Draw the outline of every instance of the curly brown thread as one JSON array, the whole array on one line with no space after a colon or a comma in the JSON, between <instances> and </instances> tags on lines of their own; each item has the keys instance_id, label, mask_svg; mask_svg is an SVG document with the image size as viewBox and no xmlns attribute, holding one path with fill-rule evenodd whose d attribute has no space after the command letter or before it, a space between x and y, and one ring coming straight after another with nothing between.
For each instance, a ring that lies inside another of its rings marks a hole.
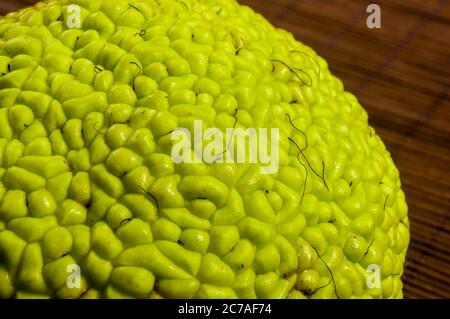
<instances>
[{"instance_id":1,"label":"curly brown thread","mask_svg":"<svg viewBox=\"0 0 450 319\"><path fill-rule=\"evenodd\" d=\"M140 10L141 9L139 9L133 5L129 3L128 4L129 6L139 12L142 13Z\"/></svg>"},{"instance_id":2,"label":"curly brown thread","mask_svg":"<svg viewBox=\"0 0 450 319\"><path fill-rule=\"evenodd\" d=\"M146 30L142 29L144 30L140 30L139 32L135 33L134 37L135 36L139 36L138 35L142 37L143 36L146 34Z\"/></svg>"},{"instance_id":3,"label":"curly brown thread","mask_svg":"<svg viewBox=\"0 0 450 319\"><path fill-rule=\"evenodd\" d=\"M132 62L129 63L132 64L133 64L137 66L139 70L138 74L133 78L132 85L133 90L135 90L135 81L137 77L141 75L142 71L142 70L141 66L137 63L132 61Z\"/></svg>"},{"instance_id":4,"label":"curly brown thread","mask_svg":"<svg viewBox=\"0 0 450 319\"><path fill-rule=\"evenodd\" d=\"M315 62L315 63L318 67L317 75L318 79L320 77L321 69L320 65L316 59L309 54L305 52L297 50L291 50L293 51L289 51L292 52L299 53L304 55L311 59L311 60Z\"/></svg>"},{"instance_id":5,"label":"curly brown thread","mask_svg":"<svg viewBox=\"0 0 450 319\"><path fill-rule=\"evenodd\" d=\"M158 202L155 196L151 193L146 190L140 185L139 184L139 188L147 195L152 198L155 203L155 205L158 213L159 210L159 207Z\"/></svg>"},{"instance_id":6,"label":"curly brown thread","mask_svg":"<svg viewBox=\"0 0 450 319\"><path fill-rule=\"evenodd\" d=\"M104 71L100 66L96 65L94 68L95 73L97 73L97 74L103 71Z\"/></svg>"},{"instance_id":7,"label":"curly brown thread","mask_svg":"<svg viewBox=\"0 0 450 319\"><path fill-rule=\"evenodd\" d=\"M98 123L99 122L95 122L93 126L94 126L94 128L97 133L102 135L106 135L107 134L102 132L96 127Z\"/></svg>"},{"instance_id":8,"label":"curly brown thread","mask_svg":"<svg viewBox=\"0 0 450 319\"><path fill-rule=\"evenodd\" d=\"M133 219L131 218L125 218L127 219L123 219L120 223L119 226L121 226L127 223Z\"/></svg>"},{"instance_id":9,"label":"curly brown thread","mask_svg":"<svg viewBox=\"0 0 450 319\"><path fill-rule=\"evenodd\" d=\"M385 211L387 202L390 195L390 193L386 196L383 206L383 211Z\"/></svg>"},{"instance_id":10,"label":"curly brown thread","mask_svg":"<svg viewBox=\"0 0 450 319\"><path fill-rule=\"evenodd\" d=\"M300 206L302 204L306 188L307 181L308 175L308 170L306 166L306 165L303 164L299 157L300 153L302 152L301 150L295 141L290 138L287 138L293 143L294 143L299 151L299 152L296 157L299 163L299 164L303 166L305 170L305 176L303 188L300 202Z\"/></svg>"},{"instance_id":11,"label":"curly brown thread","mask_svg":"<svg viewBox=\"0 0 450 319\"><path fill-rule=\"evenodd\" d=\"M184 6L187 12L188 10L189 12L189 7L188 6L184 1L178 0L177 1L178 3L182 3Z\"/></svg>"},{"instance_id":12,"label":"curly brown thread","mask_svg":"<svg viewBox=\"0 0 450 319\"><path fill-rule=\"evenodd\" d=\"M232 132L230 142L229 140L225 150L219 154L217 154L214 160L215 163L219 158L221 156L227 152L229 150L232 139L233 133L234 135L234 130L236 127L238 121L236 116L237 116L238 109L236 108L233 114L233 116L235 120L234 124L232 128Z\"/></svg>"},{"instance_id":13,"label":"curly brown thread","mask_svg":"<svg viewBox=\"0 0 450 319\"><path fill-rule=\"evenodd\" d=\"M230 33L230 35L232 39L233 44L236 50L235 55L238 55L240 51L243 47L244 40L243 39L241 35L239 35L239 42L235 35L232 33Z\"/></svg>"},{"instance_id":14,"label":"curly brown thread","mask_svg":"<svg viewBox=\"0 0 450 319\"><path fill-rule=\"evenodd\" d=\"M368 253L375 240L376 239L373 239L366 250L366 251L363 256L366 256Z\"/></svg>"},{"instance_id":15,"label":"curly brown thread","mask_svg":"<svg viewBox=\"0 0 450 319\"><path fill-rule=\"evenodd\" d=\"M304 159L308 165L308 166L314 174L315 175L323 181L325 187L326 187L327 191L329 191L329 188L324 176L325 166L324 162L322 160L322 175L319 175L313 168L303 152L307 149L308 146L307 137L305 133L294 125L291 118L289 114L286 114L287 118L291 125L305 137L305 146L304 148L300 148L296 142L293 139L289 138L288 139L295 144L298 150L299 150L299 154L296 156L300 163L300 159L297 157L301 154Z\"/></svg>"},{"instance_id":16,"label":"curly brown thread","mask_svg":"<svg viewBox=\"0 0 450 319\"><path fill-rule=\"evenodd\" d=\"M314 250L319 258L324 264L328 270L331 276L332 282L333 280L334 288L337 299L340 299L336 286L335 279L330 267L329 266L325 261L320 255L316 249L311 245L310 247ZM325 288L328 284L324 286Z\"/></svg>"},{"instance_id":17,"label":"curly brown thread","mask_svg":"<svg viewBox=\"0 0 450 319\"><path fill-rule=\"evenodd\" d=\"M280 60L274 59L270 60L273 62L277 62L282 64L288 68L292 74L294 74L297 78L299 80L305 85L309 87L312 86L312 79L310 75L306 72L301 69L297 68L292 68L285 62ZM309 84L304 81L299 75L296 71L301 72L301 73L306 75L309 79ZM273 68L272 73L275 67L273 65Z\"/></svg>"}]
</instances>

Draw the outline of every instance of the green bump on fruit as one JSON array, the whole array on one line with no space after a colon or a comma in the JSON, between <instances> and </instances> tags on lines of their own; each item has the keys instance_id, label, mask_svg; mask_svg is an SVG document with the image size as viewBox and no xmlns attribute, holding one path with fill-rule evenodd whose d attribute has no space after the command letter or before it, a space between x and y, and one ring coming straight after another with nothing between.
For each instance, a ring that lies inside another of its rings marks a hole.
<instances>
[{"instance_id":1,"label":"green bump on fruit","mask_svg":"<svg viewBox=\"0 0 450 319\"><path fill-rule=\"evenodd\" d=\"M131 150L142 156L145 156L151 153L155 150L155 145L153 136L150 130L146 128L138 128L134 133L127 141L125 146Z\"/></svg>"},{"instance_id":2,"label":"green bump on fruit","mask_svg":"<svg viewBox=\"0 0 450 319\"><path fill-rule=\"evenodd\" d=\"M127 207L121 204L117 203L116 203L109 207L109 208L106 214L106 220L112 229L116 229L120 227L122 223L123 222L131 219L132 218L132 214Z\"/></svg>"},{"instance_id":3,"label":"green bump on fruit","mask_svg":"<svg viewBox=\"0 0 450 319\"><path fill-rule=\"evenodd\" d=\"M6 145L3 154L3 159L2 161L5 168L12 166L23 156L25 146L19 140L15 139L13 139Z\"/></svg>"},{"instance_id":4,"label":"green bump on fruit","mask_svg":"<svg viewBox=\"0 0 450 319\"><path fill-rule=\"evenodd\" d=\"M298 298L402 298L402 272L410 238L408 211L397 168L383 142L369 125L367 114L354 95L345 91L342 81L332 75L325 60L286 31L272 26L264 17L234 0L167 0L161 1L51 0L0 18L0 298ZM264 174L261 163L251 163L250 146L254 146L260 158L264 141L243 145L221 144L234 158L234 162L207 161L204 155L211 152L211 139L193 132L199 119L204 135L211 127L221 132L254 129L279 129L279 139L268 143L280 151L275 172ZM192 145L183 151L202 160L194 163L176 161L172 154L175 144L171 133L184 128L190 132ZM72 288L66 284L74 264L81 268L80 287ZM370 288L367 284L373 265L380 266L380 288ZM73 20L68 9L72 5L80 6L80 28L65 23ZM242 146L246 148L244 164L235 161Z\"/></svg>"},{"instance_id":5,"label":"green bump on fruit","mask_svg":"<svg viewBox=\"0 0 450 319\"><path fill-rule=\"evenodd\" d=\"M0 297L5 299L9 298L13 295L14 291L15 290L9 274L6 268L2 265L0 267Z\"/></svg>"},{"instance_id":6,"label":"green bump on fruit","mask_svg":"<svg viewBox=\"0 0 450 319\"><path fill-rule=\"evenodd\" d=\"M85 225L74 225L68 227L68 228L72 234L73 242L71 251L71 255L78 261L80 261L88 254L91 249L91 242L90 238L91 238L90 228Z\"/></svg>"},{"instance_id":7,"label":"green bump on fruit","mask_svg":"<svg viewBox=\"0 0 450 319\"><path fill-rule=\"evenodd\" d=\"M110 299L132 299L133 297L123 292L111 285L109 285L102 291L104 291L103 296L103 298Z\"/></svg>"},{"instance_id":8,"label":"green bump on fruit","mask_svg":"<svg viewBox=\"0 0 450 319\"><path fill-rule=\"evenodd\" d=\"M79 203L70 199L67 199L60 205L56 213L60 225L65 226L73 225L78 224L82 224L86 221L87 209Z\"/></svg>"},{"instance_id":9,"label":"green bump on fruit","mask_svg":"<svg viewBox=\"0 0 450 319\"><path fill-rule=\"evenodd\" d=\"M234 271L217 256L211 253L206 253L208 254L203 255L200 270L198 275L201 282L222 286L230 286L233 284L235 277Z\"/></svg>"},{"instance_id":10,"label":"green bump on fruit","mask_svg":"<svg viewBox=\"0 0 450 319\"><path fill-rule=\"evenodd\" d=\"M24 105L14 105L16 106L12 106L9 110L9 122L13 124L13 129L20 132L30 125L31 125L34 120L34 114L32 110L26 106Z\"/></svg>"},{"instance_id":11,"label":"green bump on fruit","mask_svg":"<svg viewBox=\"0 0 450 319\"><path fill-rule=\"evenodd\" d=\"M237 191L234 188L230 193L227 204L221 208L217 209L215 212L211 209L211 214L213 213L211 220L214 225L224 225L233 224L237 223L245 217L245 213L241 197ZM213 208L217 207L214 204Z\"/></svg>"},{"instance_id":12,"label":"green bump on fruit","mask_svg":"<svg viewBox=\"0 0 450 319\"><path fill-rule=\"evenodd\" d=\"M134 216L141 219L146 222L150 222L154 221L157 217L157 213L155 205L152 198L146 195L134 194L126 194L120 199L121 203L130 209Z\"/></svg>"},{"instance_id":13,"label":"green bump on fruit","mask_svg":"<svg viewBox=\"0 0 450 319\"><path fill-rule=\"evenodd\" d=\"M43 272L44 279L51 289L56 290L61 288L66 285L68 276L72 273L67 272L68 266L76 264L75 260L69 255L60 258L49 262L44 265Z\"/></svg>"},{"instance_id":14,"label":"green bump on fruit","mask_svg":"<svg viewBox=\"0 0 450 319\"><path fill-rule=\"evenodd\" d=\"M87 288L87 280L82 275L80 278L80 283L79 287L78 285L74 287L69 287L67 284L58 289L56 293L56 297L62 299L80 299L86 290Z\"/></svg>"},{"instance_id":15,"label":"green bump on fruit","mask_svg":"<svg viewBox=\"0 0 450 319\"><path fill-rule=\"evenodd\" d=\"M188 279L163 279L158 282L158 292L167 298L185 299L189 299L194 297L200 286L200 284L198 280L194 278Z\"/></svg>"},{"instance_id":16,"label":"green bump on fruit","mask_svg":"<svg viewBox=\"0 0 450 319\"><path fill-rule=\"evenodd\" d=\"M7 228L13 231L23 239L28 242L32 242L39 241L46 232L56 226L57 226L57 219L53 216L49 216L41 218L28 217L16 218L12 220L7 224Z\"/></svg>"},{"instance_id":17,"label":"green bump on fruit","mask_svg":"<svg viewBox=\"0 0 450 319\"><path fill-rule=\"evenodd\" d=\"M353 262L357 262L360 261L366 252L367 248L367 244L363 237L359 236L353 236L355 235L351 236L346 240L344 248L344 252L347 258Z\"/></svg>"},{"instance_id":18,"label":"green bump on fruit","mask_svg":"<svg viewBox=\"0 0 450 319\"><path fill-rule=\"evenodd\" d=\"M88 206L89 209L87 215L86 224L90 226L104 217L109 207L118 202L113 198L109 196L99 187L95 183L91 183L91 200Z\"/></svg>"},{"instance_id":19,"label":"green bump on fruit","mask_svg":"<svg viewBox=\"0 0 450 319\"><path fill-rule=\"evenodd\" d=\"M47 181L46 187L53 197L55 201L59 204L65 200L68 196L69 189L70 187L73 176L71 172L65 172L49 179Z\"/></svg>"},{"instance_id":20,"label":"green bump on fruit","mask_svg":"<svg viewBox=\"0 0 450 319\"><path fill-rule=\"evenodd\" d=\"M113 269L113 266L111 262L100 257L92 250L84 259L81 265L93 283L95 287L101 288L108 284L111 273Z\"/></svg>"},{"instance_id":21,"label":"green bump on fruit","mask_svg":"<svg viewBox=\"0 0 450 319\"><path fill-rule=\"evenodd\" d=\"M20 135L19 139L22 143L27 144L31 143L31 141L37 138L44 137L48 136L47 135L45 128L44 128L42 123L38 121L34 121L31 125L26 128Z\"/></svg>"},{"instance_id":22,"label":"green bump on fruit","mask_svg":"<svg viewBox=\"0 0 450 319\"><path fill-rule=\"evenodd\" d=\"M285 299L293 288L294 288L296 276L295 274L287 279L285 278L280 279L280 280L277 286L270 296L271 298L278 299Z\"/></svg>"},{"instance_id":23,"label":"green bump on fruit","mask_svg":"<svg viewBox=\"0 0 450 319\"><path fill-rule=\"evenodd\" d=\"M18 189L22 190L26 192L31 192L40 188L43 188L46 184L46 179L38 175L32 173L25 169L16 166L12 166L6 170L5 174L3 178L3 181L6 187L10 189Z\"/></svg>"},{"instance_id":24,"label":"green bump on fruit","mask_svg":"<svg viewBox=\"0 0 450 319\"><path fill-rule=\"evenodd\" d=\"M177 265L163 254L154 244L148 244L144 245L140 245L125 249L115 261L115 265L126 265L142 267L148 269L157 277L180 279L190 278L191 276L183 269Z\"/></svg>"},{"instance_id":25,"label":"green bump on fruit","mask_svg":"<svg viewBox=\"0 0 450 319\"><path fill-rule=\"evenodd\" d=\"M189 202L189 208L192 213L202 218L208 219L214 214L216 210L216 206L211 201L203 199L195 199L190 201Z\"/></svg>"},{"instance_id":26,"label":"green bump on fruit","mask_svg":"<svg viewBox=\"0 0 450 319\"><path fill-rule=\"evenodd\" d=\"M69 190L69 196L73 199L82 204L85 205L89 203L91 194L90 193L90 183L89 174L86 172L78 172L74 177L72 180L71 186Z\"/></svg>"},{"instance_id":27,"label":"green bump on fruit","mask_svg":"<svg viewBox=\"0 0 450 319\"><path fill-rule=\"evenodd\" d=\"M179 238L180 241L184 246L187 249L199 252L200 253L206 253L208 249L210 243L210 239L209 235L206 231L194 229L185 229L181 234Z\"/></svg>"},{"instance_id":28,"label":"green bump on fruit","mask_svg":"<svg viewBox=\"0 0 450 319\"><path fill-rule=\"evenodd\" d=\"M233 249L237 244L239 240L239 229L235 226L212 226L209 231L210 236L210 240L209 251L219 256L223 256Z\"/></svg>"},{"instance_id":29,"label":"green bump on fruit","mask_svg":"<svg viewBox=\"0 0 450 319\"><path fill-rule=\"evenodd\" d=\"M154 153L150 155L144 160L144 165L146 165L149 169L152 175L152 176L159 177L169 175L173 173L174 171L174 164L171 157L169 155L160 153Z\"/></svg>"},{"instance_id":30,"label":"green bump on fruit","mask_svg":"<svg viewBox=\"0 0 450 319\"><path fill-rule=\"evenodd\" d=\"M237 297L236 293L234 292L232 288L228 287L217 286L208 284L202 284L197 292L195 296L195 298L204 299L236 299Z\"/></svg>"},{"instance_id":31,"label":"green bump on fruit","mask_svg":"<svg viewBox=\"0 0 450 319\"><path fill-rule=\"evenodd\" d=\"M18 270L18 267L21 261L21 257L22 253L26 246L26 242L19 237L13 232L8 230L3 230L0 234L0 254L2 257L2 263L6 268L10 274L11 278L15 278L15 276Z\"/></svg>"},{"instance_id":32,"label":"green bump on fruit","mask_svg":"<svg viewBox=\"0 0 450 319\"><path fill-rule=\"evenodd\" d=\"M88 288L90 289L85 290L81 297L81 299L100 299L101 297L100 292L97 290L92 288Z\"/></svg>"},{"instance_id":33,"label":"green bump on fruit","mask_svg":"<svg viewBox=\"0 0 450 319\"><path fill-rule=\"evenodd\" d=\"M277 236L274 243L280 255L280 261L279 270L281 274L287 274L293 272L297 269L298 265L297 253L294 247L287 239L282 236Z\"/></svg>"},{"instance_id":34,"label":"green bump on fruit","mask_svg":"<svg viewBox=\"0 0 450 319\"><path fill-rule=\"evenodd\" d=\"M184 207L184 200L183 196L179 193L177 185L179 184L180 176L172 174L167 176L161 177L155 180L148 190L156 199L158 203L162 207Z\"/></svg>"},{"instance_id":35,"label":"green bump on fruit","mask_svg":"<svg viewBox=\"0 0 450 319\"><path fill-rule=\"evenodd\" d=\"M78 119L71 119L66 122L66 123L63 128L62 132L63 132L64 139L70 149L78 150L79 149L83 148L84 144L84 142L82 134L82 121Z\"/></svg>"},{"instance_id":36,"label":"green bump on fruit","mask_svg":"<svg viewBox=\"0 0 450 319\"><path fill-rule=\"evenodd\" d=\"M169 240L174 242L178 241L182 232L182 231L178 225L170 220L165 218L159 218L154 222L152 224L152 231L155 237L155 239L162 240Z\"/></svg>"},{"instance_id":37,"label":"green bump on fruit","mask_svg":"<svg viewBox=\"0 0 450 319\"><path fill-rule=\"evenodd\" d=\"M340 298L348 299L352 294L352 288L351 284L347 279L342 276L338 275L337 274L335 278L336 292Z\"/></svg>"},{"instance_id":38,"label":"green bump on fruit","mask_svg":"<svg viewBox=\"0 0 450 319\"><path fill-rule=\"evenodd\" d=\"M138 245L151 243L153 240L153 236L152 231L149 224L139 219L134 219L128 220L126 219L122 220L120 225L116 232L117 237L118 237L125 247L134 246Z\"/></svg>"},{"instance_id":39,"label":"green bump on fruit","mask_svg":"<svg viewBox=\"0 0 450 319\"><path fill-rule=\"evenodd\" d=\"M57 155L63 155L67 154L68 150L68 146L67 145L60 130L54 130L49 136L49 141L50 141L53 152Z\"/></svg>"},{"instance_id":40,"label":"green bump on fruit","mask_svg":"<svg viewBox=\"0 0 450 319\"><path fill-rule=\"evenodd\" d=\"M93 140L90 145L89 152L90 150L90 156L91 162L93 165L103 163L111 150L105 141L101 136L102 135L97 135Z\"/></svg>"},{"instance_id":41,"label":"green bump on fruit","mask_svg":"<svg viewBox=\"0 0 450 319\"><path fill-rule=\"evenodd\" d=\"M126 174L122 179L123 182L126 189L137 193L142 191L148 189L154 180L154 177L150 173L147 167L143 166L138 166Z\"/></svg>"},{"instance_id":42,"label":"green bump on fruit","mask_svg":"<svg viewBox=\"0 0 450 319\"><path fill-rule=\"evenodd\" d=\"M165 217L173 222L183 229L187 229L192 228L202 230L208 230L211 226L209 221L196 216L191 213L188 209L184 208L171 208L169 209L165 209L161 210L161 215Z\"/></svg>"},{"instance_id":43,"label":"green bump on fruit","mask_svg":"<svg viewBox=\"0 0 450 319\"><path fill-rule=\"evenodd\" d=\"M170 241L156 241L155 244L164 255L170 259L179 266L195 277L198 273L200 268L202 257L200 253L190 251L182 247L182 244L175 243Z\"/></svg>"},{"instance_id":44,"label":"green bump on fruit","mask_svg":"<svg viewBox=\"0 0 450 319\"><path fill-rule=\"evenodd\" d=\"M46 233L41 242L43 255L48 258L53 259L57 259L63 256L71 251L73 240L71 232L67 228L61 227L56 227Z\"/></svg>"},{"instance_id":45,"label":"green bump on fruit","mask_svg":"<svg viewBox=\"0 0 450 319\"><path fill-rule=\"evenodd\" d=\"M300 238L299 237L296 249L297 250L298 266L298 271L306 270L307 269L311 268L314 262L318 257L316 252L309 243L304 240Z\"/></svg>"},{"instance_id":46,"label":"green bump on fruit","mask_svg":"<svg viewBox=\"0 0 450 319\"><path fill-rule=\"evenodd\" d=\"M119 198L125 192L122 181L111 173L107 169L104 164L100 164L93 167L91 171L91 177L93 181L109 195L114 198Z\"/></svg>"},{"instance_id":47,"label":"green bump on fruit","mask_svg":"<svg viewBox=\"0 0 450 319\"><path fill-rule=\"evenodd\" d=\"M255 282L255 292L258 298L269 298L272 293L276 288L278 284L280 279L276 273L274 272L268 272L268 273L256 275Z\"/></svg>"},{"instance_id":48,"label":"green bump on fruit","mask_svg":"<svg viewBox=\"0 0 450 319\"><path fill-rule=\"evenodd\" d=\"M148 297L150 293L153 289L155 281L154 275L150 272L142 268L134 267L117 267L112 271L111 276L111 283L120 289L127 293L139 298L144 298Z\"/></svg>"},{"instance_id":49,"label":"green bump on fruit","mask_svg":"<svg viewBox=\"0 0 450 319\"><path fill-rule=\"evenodd\" d=\"M107 130L106 134L105 141L110 148L114 149L119 148L124 145L127 141L132 135L133 131L130 127L124 124L118 123L113 125Z\"/></svg>"},{"instance_id":50,"label":"green bump on fruit","mask_svg":"<svg viewBox=\"0 0 450 319\"><path fill-rule=\"evenodd\" d=\"M19 190L11 190L6 192L0 205L0 218L4 221L8 221L15 218L18 218L27 216L28 212L26 200L26 195L23 191Z\"/></svg>"},{"instance_id":51,"label":"green bump on fruit","mask_svg":"<svg viewBox=\"0 0 450 319\"><path fill-rule=\"evenodd\" d=\"M48 178L58 175L68 170L69 168L64 158L60 156L24 156L15 164L31 172L42 176Z\"/></svg>"},{"instance_id":52,"label":"green bump on fruit","mask_svg":"<svg viewBox=\"0 0 450 319\"><path fill-rule=\"evenodd\" d=\"M249 240L243 239L236 244L230 252L223 257L223 259L228 265L234 269L245 269L251 267L255 256L255 249L252 243Z\"/></svg>"},{"instance_id":53,"label":"green bump on fruit","mask_svg":"<svg viewBox=\"0 0 450 319\"><path fill-rule=\"evenodd\" d=\"M43 276L42 272L44 263L39 243L34 243L28 245L24 250L21 263L20 268L17 279L17 285L22 289L36 293L41 293L43 294L48 293L48 288Z\"/></svg>"},{"instance_id":54,"label":"green bump on fruit","mask_svg":"<svg viewBox=\"0 0 450 319\"><path fill-rule=\"evenodd\" d=\"M182 179L179 186L181 195L182 193L186 199L205 198L210 199L217 207L221 207L225 203L228 196L228 189L225 184L220 181L212 176L187 176Z\"/></svg>"},{"instance_id":55,"label":"green bump on fruit","mask_svg":"<svg viewBox=\"0 0 450 319\"><path fill-rule=\"evenodd\" d=\"M255 218L251 217L246 217L238 224L239 230L242 237L247 238L253 241L257 245L262 245L269 242L273 240L276 234L274 225L263 222Z\"/></svg>"},{"instance_id":56,"label":"green bump on fruit","mask_svg":"<svg viewBox=\"0 0 450 319\"><path fill-rule=\"evenodd\" d=\"M249 299L253 299L257 298L255 291L255 282L256 276L254 270L248 269L237 274L232 288L235 291L239 298Z\"/></svg>"},{"instance_id":57,"label":"green bump on fruit","mask_svg":"<svg viewBox=\"0 0 450 319\"><path fill-rule=\"evenodd\" d=\"M91 231L91 240L92 248L100 257L108 260L112 260L116 258L120 253L123 249L122 241L118 239L114 233L107 223L103 222L98 222L92 226Z\"/></svg>"},{"instance_id":58,"label":"green bump on fruit","mask_svg":"<svg viewBox=\"0 0 450 319\"><path fill-rule=\"evenodd\" d=\"M269 272L275 270L279 266L280 262L280 255L278 250L274 244L270 244L266 246L257 250L255 256L255 271L258 273L264 273Z\"/></svg>"},{"instance_id":59,"label":"green bump on fruit","mask_svg":"<svg viewBox=\"0 0 450 319\"><path fill-rule=\"evenodd\" d=\"M90 160L89 151L87 148L83 148L79 150L70 150L66 155L69 166L72 170L76 172L83 171L89 171L89 170L91 166Z\"/></svg>"},{"instance_id":60,"label":"green bump on fruit","mask_svg":"<svg viewBox=\"0 0 450 319\"><path fill-rule=\"evenodd\" d=\"M307 295L311 295L312 294L320 287L320 276L317 271L312 269L302 271L298 276L297 279L295 286L295 288Z\"/></svg>"},{"instance_id":61,"label":"green bump on fruit","mask_svg":"<svg viewBox=\"0 0 450 319\"><path fill-rule=\"evenodd\" d=\"M26 146L24 151L24 155L27 156L31 156L35 155L42 156L51 156L52 154L52 147L50 141L45 137L41 137L33 140L28 144Z\"/></svg>"},{"instance_id":62,"label":"green bump on fruit","mask_svg":"<svg viewBox=\"0 0 450 319\"><path fill-rule=\"evenodd\" d=\"M246 203L245 210L248 216L251 216L259 219L264 222L273 223L275 222L275 214L268 200L263 191L255 191L246 199Z\"/></svg>"},{"instance_id":63,"label":"green bump on fruit","mask_svg":"<svg viewBox=\"0 0 450 319\"><path fill-rule=\"evenodd\" d=\"M323 233L319 227L308 227L303 231L302 236L319 254L323 254L325 251L327 246L327 242L325 237Z\"/></svg>"},{"instance_id":64,"label":"green bump on fruit","mask_svg":"<svg viewBox=\"0 0 450 319\"><path fill-rule=\"evenodd\" d=\"M107 159L106 163L108 170L117 176L121 176L126 173L130 171L141 164L142 161L141 158L132 151L126 148L118 148L111 152Z\"/></svg>"}]
</instances>

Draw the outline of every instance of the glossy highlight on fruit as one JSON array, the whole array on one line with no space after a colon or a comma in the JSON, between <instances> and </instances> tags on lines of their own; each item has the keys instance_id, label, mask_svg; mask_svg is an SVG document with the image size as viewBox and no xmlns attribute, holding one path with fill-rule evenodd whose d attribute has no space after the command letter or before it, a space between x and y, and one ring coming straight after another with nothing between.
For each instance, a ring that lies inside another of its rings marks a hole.
<instances>
[{"instance_id":1,"label":"glossy highlight on fruit","mask_svg":"<svg viewBox=\"0 0 450 319\"><path fill-rule=\"evenodd\" d=\"M409 239L408 211L397 170L383 143L368 124L368 116L355 97L344 90L342 82L329 72L326 61L286 31L273 27L262 16L232 0L50 0L0 18L0 298L402 298L402 271ZM257 163L174 163L171 157L172 141L169 134L178 128L193 129L194 120L202 120L203 128L280 128L280 164L276 174L262 174ZM69 24L79 19L79 28Z\"/></svg>"}]
</instances>

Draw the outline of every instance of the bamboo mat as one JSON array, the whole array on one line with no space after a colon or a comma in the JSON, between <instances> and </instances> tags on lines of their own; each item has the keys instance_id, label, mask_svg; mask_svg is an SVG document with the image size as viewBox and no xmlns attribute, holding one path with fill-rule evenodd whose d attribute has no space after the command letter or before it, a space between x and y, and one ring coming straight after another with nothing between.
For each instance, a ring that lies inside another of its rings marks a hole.
<instances>
[{"instance_id":1,"label":"bamboo mat","mask_svg":"<svg viewBox=\"0 0 450 319\"><path fill-rule=\"evenodd\" d=\"M409 207L409 215L411 223L411 240L404 277L404 295L408 298L450 298L450 106L449 97L450 75L450 1L442 0L431 1L415 0L376 0L381 8L381 29L368 29L366 25L366 8L370 1L327 0L240 0L265 16L277 26L289 30L300 40L314 49L327 60L333 73L343 80L346 89L356 95L369 114L370 122L385 142L399 168ZM0 15L36 1L31 0L11 1L0 0Z\"/></svg>"}]
</instances>

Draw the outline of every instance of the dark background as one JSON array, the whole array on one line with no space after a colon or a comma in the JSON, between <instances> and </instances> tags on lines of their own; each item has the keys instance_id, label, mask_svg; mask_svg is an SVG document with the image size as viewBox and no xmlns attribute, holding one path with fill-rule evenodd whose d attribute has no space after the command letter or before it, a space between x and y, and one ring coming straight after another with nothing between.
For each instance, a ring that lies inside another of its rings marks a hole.
<instances>
[{"instance_id":1,"label":"dark background","mask_svg":"<svg viewBox=\"0 0 450 319\"><path fill-rule=\"evenodd\" d=\"M310 46L326 59L333 73L343 80L346 89L356 95L369 114L370 122L387 145L400 171L402 183L407 197L411 227L411 239L404 276L404 295L408 298L450 298L450 107L449 98L450 76L450 1L398 0L381 0L373 1L381 6L381 29L368 29L366 25L366 6L372 2L361 0L239 0L262 14L273 23L294 33L297 39ZM0 15L38 1L32 0L8 1L0 0Z\"/></svg>"}]
</instances>

